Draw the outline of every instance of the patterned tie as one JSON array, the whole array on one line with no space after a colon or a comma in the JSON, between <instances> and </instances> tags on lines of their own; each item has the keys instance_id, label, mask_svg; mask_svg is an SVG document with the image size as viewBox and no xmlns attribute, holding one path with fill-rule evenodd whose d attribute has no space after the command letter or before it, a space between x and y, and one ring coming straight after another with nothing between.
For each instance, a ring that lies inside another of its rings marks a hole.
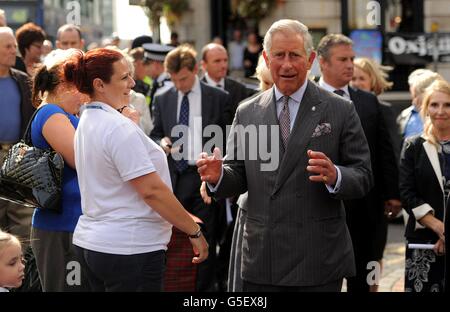
<instances>
[{"instance_id":1,"label":"patterned tie","mask_svg":"<svg viewBox=\"0 0 450 312\"><path fill-rule=\"evenodd\" d=\"M280 125L283 144L284 149L286 150L287 145L290 133L290 127L291 121L290 121L289 100L290 96L284 96L283 101L283 108L280 114L279 119L279 123Z\"/></svg>"},{"instance_id":2,"label":"patterned tie","mask_svg":"<svg viewBox=\"0 0 450 312\"><path fill-rule=\"evenodd\" d=\"M334 91L334 93L342 97L344 97L345 93L345 91L340 89L338 89Z\"/></svg>"},{"instance_id":3,"label":"patterned tie","mask_svg":"<svg viewBox=\"0 0 450 312\"><path fill-rule=\"evenodd\" d=\"M181 104L179 119L178 125L182 125L189 126L189 101L188 96L189 92L188 92L184 94ZM179 173L181 173L187 169L188 167L188 161L184 158L178 161L175 161L175 166ZM180 148L180 153L183 153L183 148L184 148L183 144ZM181 135L179 139L182 137Z\"/></svg>"}]
</instances>

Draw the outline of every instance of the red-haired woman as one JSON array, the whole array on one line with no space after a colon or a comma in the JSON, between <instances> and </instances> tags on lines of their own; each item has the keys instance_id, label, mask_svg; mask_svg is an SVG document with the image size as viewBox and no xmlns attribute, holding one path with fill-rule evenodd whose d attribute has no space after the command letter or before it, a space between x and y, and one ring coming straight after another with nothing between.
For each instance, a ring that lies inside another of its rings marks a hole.
<instances>
[{"instance_id":1,"label":"red-haired woman","mask_svg":"<svg viewBox=\"0 0 450 312\"><path fill-rule=\"evenodd\" d=\"M199 263L206 259L208 254L208 247L199 227L192 219L172 193L170 177L166 157L162 149L145 135L136 124L119 114L130 102L130 92L134 85L127 62L120 52L108 49L95 49L84 54L80 53L65 65L66 76L75 83L79 91L90 96L91 102L83 107L79 125L75 135L75 157L81 194L83 214L80 218L74 233L74 242L82 259L82 268L86 270L91 288L95 291L161 291L164 271L165 253L171 234L171 223L188 235L196 255L193 259L193 263Z\"/></svg>"}]
</instances>

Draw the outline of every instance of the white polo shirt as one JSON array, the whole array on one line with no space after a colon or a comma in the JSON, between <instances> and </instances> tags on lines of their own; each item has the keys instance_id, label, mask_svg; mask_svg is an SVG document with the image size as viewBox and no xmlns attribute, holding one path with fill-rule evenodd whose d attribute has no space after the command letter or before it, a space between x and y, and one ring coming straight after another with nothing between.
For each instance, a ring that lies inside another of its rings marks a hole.
<instances>
[{"instance_id":1,"label":"white polo shirt","mask_svg":"<svg viewBox=\"0 0 450 312\"><path fill-rule=\"evenodd\" d=\"M83 214L79 220L74 233L73 242L77 246L90 250L104 253L124 255L139 254L160 250L166 250L171 234L171 224L166 221L155 211L147 205L128 181L150 173L156 172L167 186L172 189L166 155L160 147L145 135L137 125L108 105L98 102L87 104L82 108L80 121L75 136L75 159L81 195L82 210Z\"/></svg>"}]
</instances>

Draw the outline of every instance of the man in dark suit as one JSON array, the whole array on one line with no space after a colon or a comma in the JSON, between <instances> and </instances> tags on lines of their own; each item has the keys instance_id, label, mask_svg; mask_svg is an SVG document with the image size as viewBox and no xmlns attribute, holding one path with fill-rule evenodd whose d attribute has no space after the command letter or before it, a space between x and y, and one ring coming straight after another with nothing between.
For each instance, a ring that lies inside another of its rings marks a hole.
<instances>
[{"instance_id":1,"label":"man in dark suit","mask_svg":"<svg viewBox=\"0 0 450 312\"><path fill-rule=\"evenodd\" d=\"M248 191L247 212L243 236L241 273L244 291L341 291L343 277L354 275L354 256L350 237L346 224L342 200L364 196L372 186L372 180L368 146L354 107L349 101L324 91L306 78L315 56L311 37L306 26L295 20L280 20L273 24L265 36L263 54L276 86L239 105L227 144L228 158L222 161L217 148L211 157L203 153L197 163L202 180L207 182L212 195L218 198L233 196ZM268 150L273 151L269 160L264 154ZM249 150L252 157L245 156Z\"/></svg>"},{"instance_id":2,"label":"man in dark suit","mask_svg":"<svg viewBox=\"0 0 450 312\"><path fill-rule=\"evenodd\" d=\"M392 205L396 207L401 207L398 188L398 169L392 142L384 120L381 107L375 95L348 86L353 76L353 60L355 56L352 46L352 41L348 37L338 34L330 34L322 38L317 48L322 75L319 85L328 91L333 92L352 101L360 119L369 145L371 164L374 177L374 186L366 196L357 199L345 201L348 226L351 234L355 255L357 273L355 277L348 279L348 292L369 291L369 285L375 285L378 281L372 281L368 279L368 274L377 268L375 262L382 259L387 236L387 220L384 214L385 209L384 205Z\"/></svg>"},{"instance_id":3,"label":"man in dark suit","mask_svg":"<svg viewBox=\"0 0 450 312\"><path fill-rule=\"evenodd\" d=\"M206 228L205 236L210 247L210 254L207 260L198 266L197 285L197 291L213 291L215 286L214 272L216 245L215 221L217 212L214 205L205 206L199 192L201 183L195 164L198 155L203 151L204 145L210 139L202 134L207 126L216 125L225 134L225 126L231 120L229 94L217 88L211 87L200 81L197 76L198 68L196 61L196 52L190 46L179 46L168 54L165 60L166 71L170 74L174 87L162 94L155 97L154 106L154 128L151 133L151 138L160 144L160 145L169 156L168 161L174 193L178 199L188 211L202 220ZM175 126L182 126L188 130L187 137L180 137L178 131L173 131ZM176 145L183 140L187 140L180 146Z\"/></svg>"},{"instance_id":4,"label":"man in dark suit","mask_svg":"<svg viewBox=\"0 0 450 312\"><path fill-rule=\"evenodd\" d=\"M233 117L240 102L245 99L254 94L254 90L249 89L244 85L228 77L227 78L228 68L228 57L227 50L222 45L215 43L211 43L202 48L202 68L205 74L202 81L208 84L225 90L230 94L232 107Z\"/></svg>"},{"instance_id":5,"label":"man in dark suit","mask_svg":"<svg viewBox=\"0 0 450 312\"><path fill-rule=\"evenodd\" d=\"M224 90L229 93L231 98L232 112L233 117L240 102L247 98L253 94L253 90L248 89L242 84L232 79L227 77L228 69L228 56L227 51L222 45L215 43L209 43L202 50L202 67L205 74L202 81L210 85ZM237 212L236 198L230 198L225 201L218 202L219 209L217 229L219 236L217 237L220 247L217 262L217 272L219 283L219 290L226 291L227 288L226 283L227 279L232 235L235 222L234 222Z\"/></svg>"}]
</instances>

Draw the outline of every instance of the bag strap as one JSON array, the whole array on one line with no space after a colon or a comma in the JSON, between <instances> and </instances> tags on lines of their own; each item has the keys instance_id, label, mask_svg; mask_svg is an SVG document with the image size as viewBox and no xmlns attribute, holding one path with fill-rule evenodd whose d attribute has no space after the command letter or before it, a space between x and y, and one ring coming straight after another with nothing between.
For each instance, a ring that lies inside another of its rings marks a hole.
<instances>
[{"instance_id":1,"label":"bag strap","mask_svg":"<svg viewBox=\"0 0 450 312\"><path fill-rule=\"evenodd\" d=\"M32 145L31 138L31 126L34 119L37 114L43 107L43 106L37 109L36 109L29 121L27 127L23 136L22 141L23 142L26 144L31 146Z\"/></svg>"},{"instance_id":2,"label":"bag strap","mask_svg":"<svg viewBox=\"0 0 450 312\"><path fill-rule=\"evenodd\" d=\"M35 110L35 111L29 121L26 129L22 139L21 141L26 144L30 146L33 146L31 138L31 129L32 123L37 114L41 109L45 107L45 105L42 105L42 106ZM68 116L70 115L64 111L64 113ZM53 149L50 145L50 150L54 151L53 150Z\"/></svg>"}]
</instances>

